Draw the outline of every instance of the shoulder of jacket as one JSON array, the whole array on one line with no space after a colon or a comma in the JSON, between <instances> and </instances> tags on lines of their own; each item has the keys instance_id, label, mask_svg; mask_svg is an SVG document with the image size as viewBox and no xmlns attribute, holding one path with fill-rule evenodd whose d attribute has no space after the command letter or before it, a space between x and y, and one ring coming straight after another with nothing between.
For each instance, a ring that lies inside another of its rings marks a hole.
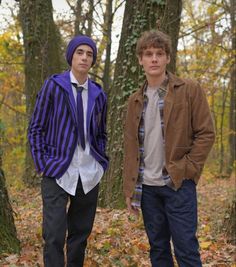
<instances>
[{"instance_id":1,"label":"shoulder of jacket","mask_svg":"<svg viewBox=\"0 0 236 267\"><path fill-rule=\"evenodd\" d=\"M170 84L174 86L175 87L180 87L178 88L185 87L194 87L192 88L196 87L199 87L199 85L197 81L193 79L182 77L177 76L174 74L170 72L168 72L169 78L169 80Z\"/></svg>"},{"instance_id":2,"label":"shoulder of jacket","mask_svg":"<svg viewBox=\"0 0 236 267\"><path fill-rule=\"evenodd\" d=\"M192 95L194 97L201 93L203 91L201 87L199 82L197 80L191 79L185 79L185 84L186 88L190 95Z\"/></svg>"},{"instance_id":3,"label":"shoulder of jacket","mask_svg":"<svg viewBox=\"0 0 236 267\"><path fill-rule=\"evenodd\" d=\"M131 101L136 98L137 94L137 90L136 92L132 93L128 98L129 101Z\"/></svg>"},{"instance_id":4,"label":"shoulder of jacket","mask_svg":"<svg viewBox=\"0 0 236 267\"><path fill-rule=\"evenodd\" d=\"M49 77L45 79L40 91L39 92L39 93L46 90L46 91L50 90L54 87L55 83L56 82L52 79L50 78L52 77Z\"/></svg>"},{"instance_id":5,"label":"shoulder of jacket","mask_svg":"<svg viewBox=\"0 0 236 267\"><path fill-rule=\"evenodd\" d=\"M102 96L103 95L106 99L107 98L107 94L99 83L94 81L90 79L92 85L96 87L100 92Z\"/></svg>"},{"instance_id":6,"label":"shoulder of jacket","mask_svg":"<svg viewBox=\"0 0 236 267\"><path fill-rule=\"evenodd\" d=\"M102 87L99 83L94 81L90 79L91 82L93 86L96 86L99 90L104 91Z\"/></svg>"},{"instance_id":7,"label":"shoulder of jacket","mask_svg":"<svg viewBox=\"0 0 236 267\"><path fill-rule=\"evenodd\" d=\"M141 90L142 89L139 89L137 90L130 95L128 99L129 102L135 101L139 98L140 98L141 95L142 97Z\"/></svg>"},{"instance_id":8,"label":"shoulder of jacket","mask_svg":"<svg viewBox=\"0 0 236 267\"><path fill-rule=\"evenodd\" d=\"M183 81L185 85L189 87L194 87L192 88L196 87L199 87L200 86L198 81L193 79L187 78L182 78Z\"/></svg>"},{"instance_id":9,"label":"shoulder of jacket","mask_svg":"<svg viewBox=\"0 0 236 267\"><path fill-rule=\"evenodd\" d=\"M185 83L184 86L187 93L190 97L191 98L196 100L197 99L200 97L200 98L205 94L203 89L198 81L194 79L183 79Z\"/></svg>"}]
</instances>

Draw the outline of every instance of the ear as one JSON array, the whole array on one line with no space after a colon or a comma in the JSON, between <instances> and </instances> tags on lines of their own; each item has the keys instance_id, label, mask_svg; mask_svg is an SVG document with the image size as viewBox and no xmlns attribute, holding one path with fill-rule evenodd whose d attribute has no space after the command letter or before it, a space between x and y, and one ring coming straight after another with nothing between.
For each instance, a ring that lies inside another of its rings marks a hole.
<instances>
[{"instance_id":1,"label":"ear","mask_svg":"<svg viewBox=\"0 0 236 267\"><path fill-rule=\"evenodd\" d=\"M142 56L138 56L138 60L140 65L142 66L143 65L142 60Z\"/></svg>"},{"instance_id":2,"label":"ear","mask_svg":"<svg viewBox=\"0 0 236 267\"><path fill-rule=\"evenodd\" d=\"M167 64L171 63L170 62L170 55L168 55L167 58Z\"/></svg>"}]
</instances>

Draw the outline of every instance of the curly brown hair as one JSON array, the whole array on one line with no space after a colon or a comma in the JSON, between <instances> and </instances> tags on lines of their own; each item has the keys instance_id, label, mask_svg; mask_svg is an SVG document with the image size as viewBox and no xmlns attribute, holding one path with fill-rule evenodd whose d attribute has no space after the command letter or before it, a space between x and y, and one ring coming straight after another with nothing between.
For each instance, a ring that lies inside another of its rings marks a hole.
<instances>
[{"instance_id":1,"label":"curly brown hair","mask_svg":"<svg viewBox=\"0 0 236 267\"><path fill-rule=\"evenodd\" d=\"M136 49L136 54L138 57L142 57L143 51L148 48L152 47L157 48L161 48L166 52L167 56L170 56L171 54L171 41L170 37L166 34L160 31L156 30L153 30L149 31L145 31L138 40L137 42Z\"/></svg>"}]
</instances>

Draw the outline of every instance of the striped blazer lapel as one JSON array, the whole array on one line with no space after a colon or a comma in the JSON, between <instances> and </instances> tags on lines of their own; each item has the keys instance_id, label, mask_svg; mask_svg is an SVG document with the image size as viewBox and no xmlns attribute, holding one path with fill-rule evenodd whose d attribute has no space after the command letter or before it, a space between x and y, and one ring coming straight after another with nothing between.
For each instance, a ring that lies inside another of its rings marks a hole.
<instances>
[{"instance_id":1,"label":"striped blazer lapel","mask_svg":"<svg viewBox=\"0 0 236 267\"><path fill-rule=\"evenodd\" d=\"M59 84L64 92L65 98L71 114L74 124L77 125L76 112L76 104L75 99L73 93L72 87L70 79L70 73L68 70L61 75L59 79L57 78L52 78L57 82L55 83Z\"/></svg>"},{"instance_id":2,"label":"striped blazer lapel","mask_svg":"<svg viewBox=\"0 0 236 267\"><path fill-rule=\"evenodd\" d=\"M72 116L73 121L76 125L77 124L76 113L76 105L73 93L72 86L70 83L70 90L66 90L65 94L67 103L70 110L70 112Z\"/></svg>"},{"instance_id":3,"label":"striped blazer lapel","mask_svg":"<svg viewBox=\"0 0 236 267\"><path fill-rule=\"evenodd\" d=\"M88 131L91 120L92 113L94 108L96 99L97 97L100 93L99 89L92 83L90 79L88 81L88 99L87 114L86 123L87 129Z\"/></svg>"}]
</instances>

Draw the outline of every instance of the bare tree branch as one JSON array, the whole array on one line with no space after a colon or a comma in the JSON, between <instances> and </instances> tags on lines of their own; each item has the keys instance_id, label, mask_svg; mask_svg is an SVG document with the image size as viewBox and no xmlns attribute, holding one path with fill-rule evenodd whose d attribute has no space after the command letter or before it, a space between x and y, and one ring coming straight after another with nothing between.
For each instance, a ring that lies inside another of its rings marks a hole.
<instances>
[{"instance_id":1,"label":"bare tree branch","mask_svg":"<svg viewBox=\"0 0 236 267\"><path fill-rule=\"evenodd\" d=\"M69 0L66 0L67 3L70 8L73 12L75 14L76 13L76 9L75 6L71 5Z\"/></svg>"},{"instance_id":2,"label":"bare tree branch","mask_svg":"<svg viewBox=\"0 0 236 267\"><path fill-rule=\"evenodd\" d=\"M11 110L25 117L27 117L26 113L20 111L8 104L9 103L3 102L2 105L4 105Z\"/></svg>"},{"instance_id":3,"label":"bare tree branch","mask_svg":"<svg viewBox=\"0 0 236 267\"><path fill-rule=\"evenodd\" d=\"M114 16L117 10L122 6L125 1L126 0L122 0L124 1L121 1L119 5L114 9L113 16Z\"/></svg>"},{"instance_id":4,"label":"bare tree branch","mask_svg":"<svg viewBox=\"0 0 236 267\"><path fill-rule=\"evenodd\" d=\"M183 31L181 36L180 34L180 38L184 38L183 37L191 35L193 33L203 29L210 26L215 24L215 23L220 21L224 19L225 18L219 18L221 19L217 19L212 22L207 22L200 26L192 29L191 32L189 29L184 32Z\"/></svg>"},{"instance_id":5,"label":"bare tree branch","mask_svg":"<svg viewBox=\"0 0 236 267\"><path fill-rule=\"evenodd\" d=\"M24 65L24 62L0 62L0 65Z\"/></svg>"}]
</instances>

